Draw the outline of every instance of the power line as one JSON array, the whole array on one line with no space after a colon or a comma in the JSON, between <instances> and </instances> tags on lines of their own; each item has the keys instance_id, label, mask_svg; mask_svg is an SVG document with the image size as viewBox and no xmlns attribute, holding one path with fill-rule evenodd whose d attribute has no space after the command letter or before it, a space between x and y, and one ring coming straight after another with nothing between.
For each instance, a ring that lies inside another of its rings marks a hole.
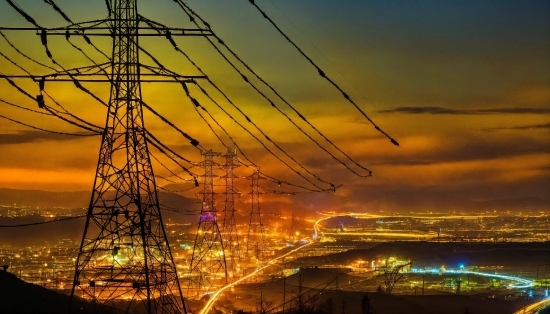
<instances>
[{"instance_id":1,"label":"power line","mask_svg":"<svg viewBox=\"0 0 550 314\"><path fill-rule=\"evenodd\" d=\"M311 137L308 133L304 131L286 114L279 108L263 93L253 84L248 79L219 49L214 42L207 38L206 38L214 48L241 76L254 90L270 103L270 105L287 118L301 133L305 135L313 142L335 160L344 166L354 174L361 177L367 177L371 176L371 171L357 162L348 155L303 116L300 112L285 99L268 83L262 78L247 64L212 30L213 34L220 44L248 70L261 82L266 86L282 101L319 135L328 143L347 158L358 167L368 172L367 175L362 175L353 170L345 163L332 154L323 146ZM208 27L210 26L195 12L186 4L183 1L177 0L181 7L189 16L192 14L196 16ZM187 12L188 9L191 13Z\"/></svg>"},{"instance_id":2,"label":"power line","mask_svg":"<svg viewBox=\"0 0 550 314\"><path fill-rule=\"evenodd\" d=\"M221 110L227 116L257 141L273 156L294 172L319 189L318 192L327 191L316 185L300 173L294 169L267 147L262 141L243 125L239 122L221 106L218 102L213 99L199 83L195 82L195 84L204 95ZM177 48L202 74L206 76L208 82L219 92L225 97L228 102L234 106L237 110L241 112L248 121L252 123L249 117L244 114L231 100L222 90L218 88L194 62L182 51ZM208 112L205 107L201 105L196 99L191 96L186 84L181 84L186 94L194 105L201 108L206 112ZM171 72L150 53L142 47L138 48L151 58L158 66L167 71ZM244 158L252 164L257 167L244 153L237 143L233 139L226 130L222 127L224 131L229 137ZM256 126L257 129L270 141L272 140ZM298 185L288 183L291 185L313 191L315 191ZM268 177L278 182L284 182L281 180L275 179L272 177ZM296 161L295 162L304 169L305 167ZM221 126L216 120L216 124ZM208 113L212 118L212 116Z\"/></svg>"},{"instance_id":3,"label":"power line","mask_svg":"<svg viewBox=\"0 0 550 314\"><path fill-rule=\"evenodd\" d=\"M46 129L34 126L17 120L6 117L7 116L0 115L0 118L2 118L21 125L37 130L55 134L64 135L75 136L79 136L83 137L88 136L97 136L101 134L99 133L91 133L93 134L85 133L70 133L51 130Z\"/></svg>"},{"instance_id":4,"label":"power line","mask_svg":"<svg viewBox=\"0 0 550 314\"><path fill-rule=\"evenodd\" d=\"M9 228L22 227L40 225L47 224L62 221L72 220L86 217L86 215L80 215L78 216L74 216L63 218L52 220L41 222L30 223L14 225L0 225L0 228Z\"/></svg>"},{"instance_id":5,"label":"power line","mask_svg":"<svg viewBox=\"0 0 550 314\"><path fill-rule=\"evenodd\" d=\"M345 99L353 105L375 128L377 130L388 138L394 145L399 146L398 142L389 135L375 124L373 120L351 99L349 95L345 93L342 88L329 78L319 66L297 46L277 25L255 2L254 0L249 0L250 3L261 13L264 18L268 20L285 39L296 48L303 57L311 64L315 67L321 77L325 78L328 82L332 84L337 90L341 92Z\"/></svg>"}]
</instances>

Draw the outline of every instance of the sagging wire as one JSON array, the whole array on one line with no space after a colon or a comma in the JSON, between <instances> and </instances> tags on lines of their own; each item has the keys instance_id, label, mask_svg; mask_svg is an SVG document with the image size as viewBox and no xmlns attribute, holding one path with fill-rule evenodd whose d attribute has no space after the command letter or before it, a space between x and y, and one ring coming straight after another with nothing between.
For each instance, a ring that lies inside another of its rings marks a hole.
<instances>
[{"instance_id":1,"label":"sagging wire","mask_svg":"<svg viewBox=\"0 0 550 314\"><path fill-rule=\"evenodd\" d=\"M45 0L43 1L53 7L53 9L59 13L65 20L73 25L78 26L76 27L81 28L79 24L75 24L55 3L53 0ZM94 45L91 41L88 36L85 35L83 31L79 30L76 31L77 35L82 36L85 41L90 45L98 52L104 56L108 59L110 59L106 54ZM70 33L68 28L65 37L68 42L75 48L79 50L82 50L79 48L70 41ZM81 52L91 61L89 57L82 51ZM110 8L109 9L109 16L111 15Z\"/></svg>"},{"instance_id":2,"label":"sagging wire","mask_svg":"<svg viewBox=\"0 0 550 314\"><path fill-rule=\"evenodd\" d=\"M46 115L50 116L51 114L40 111L35 110L18 105L5 100L1 98L0 97L0 102L1 102L8 105L21 109L35 113L39 114Z\"/></svg>"},{"instance_id":3,"label":"sagging wire","mask_svg":"<svg viewBox=\"0 0 550 314\"><path fill-rule=\"evenodd\" d=\"M349 102L375 127L375 129L381 133L391 141L393 145L399 146L399 143L388 134L375 124L373 120L358 106L344 90L325 74L323 70L307 55L289 38L265 12L256 4L254 0L248 0L262 15L266 19L272 24L275 28L290 44L296 48L299 52L309 63L315 67L318 72L320 76L324 78L338 90L343 96Z\"/></svg>"},{"instance_id":4,"label":"sagging wire","mask_svg":"<svg viewBox=\"0 0 550 314\"><path fill-rule=\"evenodd\" d=\"M197 106L198 103L193 103L194 105L193 107L199 116L206 124L218 140L226 149L230 150L230 149L220 137L210 124L202 114L197 108L199 108L205 112L215 123L227 133L225 130L203 106ZM149 68L153 73L160 74L159 72L153 69L146 66L145 67L145 68ZM176 80L178 79L174 76L172 77ZM165 72L166 71L168 70L164 68ZM143 52L145 50L141 48ZM152 55L150 57L154 58ZM184 83L182 82L182 84L186 84ZM149 54L148 52L145 53Z\"/></svg>"},{"instance_id":5,"label":"sagging wire","mask_svg":"<svg viewBox=\"0 0 550 314\"><path fill-rule=\"evenodd\" d=\"M235 123L239 126L252 137L264 147L269 153L294 172L296 173L318 189L316 190L296 184L281 180L275 178L264 173L261 173L275 182L283 182L288 185L304 189L313 192L325 192L329 190L323 189L312 182L307 178L293 168L287 163L278 156L271 150L255 135L226 111L223 107L208 94L204 88L198 84L195 84L203 94ZM257 168L259 167L246 156L238 145L234 143L235 146L246 160L252 164L252 166L245 163L241 161L239 161L242 165L248 168L251 167Z\"/></svg>"},{"instance_id":6,"label":"sagging wire","mask_svg":"<svg viewBox=\"0 0 550 314\"><path fill-rule=\"evenodd\" d=\"M210 30L219 43L227 49L237 60L261 82L266 86L282 101L294 112L319 135L333 147L347 158L354 164L363 170L367 171L367 175L361 175L331 153L323 146L315 140L306 132L302 129L270 99L253 84L248 79L219 49L215 44L215 43L208 38L207 39L214 48L232 67L236 71L240 74L244 81L250 85L256 92L269 102L271 106L275 108L280 113L286 117L300 132L306 136L320 148L326 152L332 158L341 164L354 174L360 177L368 177L372 176L372 172L367 168L358 163L335 144L310 122L293 106L285 99L269 84L262 78L231 49L227 45L223 40L216 35L212 29ZM208 27L210 26L195 12L186 4L182 0L180 6L185 11L188 16L195 15ZM186 7L191 13L187 12ZM197 26L199 25L195 22L194 22Z\"/></svg>"},{"instance_id":7,"label":"sagging wire","mask_svg":"<svg viewBox=\"0 0 550 314\"><path fill-rule=\"evenodd\" d=\"M227 95L220 90L196 64L182 51L176 45L175 48L186 56L186 57L207 79L210 84L216 88L236 110L240 112L242 116L258 130L263 135L265 139L273 144L276 148L310 175L319 181L324 183L330 185L332 190L335 185L321 178L310 171L289 154L270 138L264 131L259 128L257 124L253 121L237 106L231 100ZM293 168L287 163L269 149L259 138L254 135L247 129L239 123L239 124L243 129L257 140L266 150L286 166L301 177L320 190L325 191L302 174ZM226 115L230 115L221 106L210 97L208 96ZM196 99L190 96L188 90L185 92L194 104L198 103ZM152 58L154 62L158 64L160 68L166 69L156 58ZM151 27L156 28L149 20L145 20ZM183 89L187 89L184 83L182 84ZM233 117L229 116L233 121L237 121ZM146 51L141 46L140 51ZM152 54L145 52L150 56ZM200 90L204 93L204 89ZM199 86L197 82L194 83Z\"/></svg>"},{"instance_id":8,"label":"sagging wire","mask_svg":"<svg viewBox=\"0 0 550 314\"><path fill-rule=\"evenodd\" d=\"M193 210L177 208L168 206L163 204L159 204L162 210L166 210L184 215L193 215L200 214L200 210ZM181 230L180 231L180 232L191 228L195 225L199 224L197 223L195 224L193 224Z\"/></svg>"},{"instance_id":9,"label":"sagging wire","mask_svg":"<svg viewBox=\"0 0 550 314\"><path fill-rule=\"evenodd\" d=\"M246 132L255 139L272 155L300 176L319 189L315 190L281 180L268 176L273 182L283 182L288 185L300 188L313 192L320 192L333 191L335 186L331 183L331 189L322 189L294 169L267 147L258 137L253 134L244 126L240 123L230 114L216 101L210 96L202 86L195 82L195 84L203 94L233 121L238 125ZM142 47L138 45L138 49L147 55L162 69L168 72L174 73L169 70L150 53ZM226 130L222 127L222 129L228 136L232 142L239 151L243 157L255 167L258 166L247 157L239 146L233 139ZM209 81L221 93L225 96L228 101L232 102L217 86L213 84L205 73L188 57L188 59ZM192 103L197 107L199 106L204 108L195 98L191 97ZM187 95L189 95L189 91L185 83L181 83ZM247 167L251 165L242 164ZM220 127L222 125L216 122ZM207 112L205 107L205 112ZM212 116L208 113L212 118Z\"/></svg>"},{"instance_id":10,"label":"sagging wire","mask_svg":"<svg viewBox=\"0 0 550 314\"><path fill-rule=\"evenodd\" d=\"M24 227L31 226L40 225L58 222L62 221L73 220L83 218L87 216L88 215L80 215L78 216L74 216L68 217L52 220L41 222L30 223L14 225L0 225L0 228L9 228Z\"/></svg>"},{"instance_id":11,"label":"sagging wire","mask_svg":"<svg viewBox=\"0 0 550 314\"><path fill-rule=\"evenodd\" d=\"M74 85L79 89L88 94L96 100L105 106L108 107L106 103L93 93L83 86L81 84L71 73L62 66L54 59L52 54L50 50L49 50L47 38L47 33L46 29L42 27L29 15L11 0L6 0L14 9L28 21L37 27L41 29L40 33L41 43L45 47L46 53L52 62L54 64L60 67L63 71L65 73L72 79ZM58 73L60 71L54 70Z\"/></svg>"},{"instance_id":12,"label":"sagging wire","mask_svg":"<svg viewBox=\"0 0 550 314\"><path fill-rule=\"evenodd\" d=\"M186 138L189 139L192 145L200 150L202 150L197 140L191 137L161 115L156 112L152 107L148 106L145 102L141 101L141 104L147 109L181 134ZM148 133L149 137L147 141L151 142L151 136L154 140L156 142L151 144L154 146L174 161L172 157L168 156L164 149L168 149L172 154L185 161L190 162L190 161L182 157L169 149L157 139L152 134ZM80 84L80 83L68 70L63 69L65 73L71 77L75 86L91 96L106 107L108 107L108 105L98 97ZM80 48L69 41L69 33L67 29L66 39L72 46L82 53L88 60L95 64L95 68L100 66ZM51 5L58 12L70 23L74 24L66 14L51 0L45 0L45 2ZM113 61L94 45L88 37L82 34L87 43L103 54L108 60ZM176 162L185 171L191 174L187 168ZM108 73L103 69L100 68L108 78L109 79ZM57 64L50 53L49 56L55 64ZM47 43L43 38L43 44Z\"/></svg>"},{"instance_id":13,"label":"sagging wire","mask_svg":"<svg viewBox=\"0 0 550 314\"><path fill-rule=\"evenodd\" d=\"M193 146L197 148L201 151L203 150L198 141L190 136L175 125L163 116L161 115L143 101L141 101L142 105L152 113L181 134L183 136L188 139ZM80 82L75 78L67 71L65 70L66 74L72 79L75 86L91 96L99 102L108 108L108 104L106 103L94 94L80 84ZM51 5L56 11L62 15L64 19L70 23L74 24L70 18L57 6L53 0L44 0L46 3ZM75 45L69 41L69 35L67 35L66 38L73 47L79 51L90 61L97 67L100 66L90 57L79 47ZM111 59L106 55L94 45L88 37L82 34L87 43L92 46L98 51L102 53L109 61ZM107 78L110 79L104 68L102 69Z\"/></svg>"},{"instance_id":14,"label":"sagging wire","mask_svg":"<svg viewBox=\"0 0 550 314\"><path fill-rule=\"evenodd\" d=\"M150 156L156 161L172 175L169 177L175 177L181 180L186 181L192 181L196 178L192 179L185 179L181 177L176 173L173 171L158 159L154 154L150 153ZM154 176L172 183L179 183L169 179L166 177L158 175L156 175Z\"/></svg>"},{"instance_id":15,"label":"sagging wire","mask_svg":"<svg viewBox=\"0 0 550 314\"><path fill-rule=\"evenodd\" d=\"M143 101L141 101L141 104L152 113L159 118L164 122L173 128L177 131L183 136L187 139L190 140L190 144L196 148L200 151L201 151L205 150L200 146L199 141L198 141L180 129L171 122L157 112Z\"/></svg>"},{"instance_id":16,"label":"sagging wire","mask_svg":"<svg viewBox=\"0 0 550 314\"><path fill-rule=\"evenodd\" d=\"M21 93L38 104L39 108L47 110L50 114L68 123L88 131L95 133L101 133L97 129L95 130L91 128L77 123L60 116L53 110L49 110L50 108L46 105L42 94L35 97L31 95L13 81L6 76L3 76L0 72L0 77L4 77L8 82L11 85ZM42 79L39 83L41 94L44 88L44 82ZM38 111L30 110L37 113ZM25 68L20 67L25 71ZM59 133L64 133L63 131ZM79 118L79 120L83 120ZM94 127L98 128L97 126ZM89 124L91 123L86 123Z\"/></svg>"},{"instance_id":17,"label":"sagging wire","mask_svg":"<svg viewBox=\"0 0 550 314\"><path fill-rule=\"evenodd\" d=\"M106 107L108 107L108 104L86 88L67 70L55 61L52 55L47 46L47 39L46 35L45 30L42 30L41 37L42 43L46 48L48 57L52 60L53 63L61 67L64 71L72 80L74 85L79 89L86 93L92 97L97 101ZM141 101L142 105L147 109L181 134L186 138L189 139L192 145L202 151L198 141L187 134L177 127L172 123L161 115L157 113L154 109L147 105L145 102ZM19 12L28 20L27 17L34 21L35 26L40 27L31 17L22 10L13 6ZM56 6L53 8L57 8L56 11L62 11L57 7L52 0L45 0L48 4ZM64 14L63 14L70 23L73 22ZM86 41L90 44L95 47L88 38ZM93 62L90 57L86 55L87 58ZM78 50L84 53L81 49ZM97 66L95 62L93 63ZM12 5L11 1L9 1Z\"/></svg>"},{"instance_id":18,"label":"sagging wire","mask_svg":"<svg viewBox=\"0 0 550 314\"><path fill-rule=\"evenodd\" d=\"M197 186L194 186L186 189L174 190L165 188L161 186L157 186L157 188L166 192L173 193L182 193L190 191L197 188Z\"/></svg>"},{"instance_id":19,"label":"sagging wire","mask_svg":"<svg viewBox=\"0 0 550 314\"><path fill-rule=\"evenodd\" d=\"M7 116L0 115L0 118L2 118L13 122L33 129L50 133L62 135L79 136L83 137L90 136L95 136L102 135L99 133L94 133L90 134L86 133L70 133L51 130L46 129L34 126L17 120L6 117Z\"/></svg>"},{"instance_id":20,"label":"sagging wire","mask_svg":"<svg viewBox=\"0 0 550 314\"><path fill-rule=\"evenodd\" d=\"M44 64L35 59L30 57L26 54L21 51L6 37L4 33L0 31L0 34L8 44L9 45L19 54L29 60L41 66L57 72L58 71L54 68L50 66Z\"/></svg>"},{"instance_id":21,"label":"sagging wire","mask_svg":"<svg viewBox=\"0 0 550 314\"><path fill-rule=\"evenodd\" d=\"M189 163L194 164L190 161L175 152L168 147L153 136L150 132L146 130L146 138L147 142L154 146L158 150L170 159L180 167L183 171L187 173L194 178L198 178L198 175L194 174L191 170L184 166L179 163L175 158L176 157ZM199 182L195 179L195 186ZM169 151L172 155L168 154Z\"/></svg>"},{"instance_id":22,"label":"sagging wire","mask_svg":"<svg viewBox=\"0 0 550 314\"><path fill-rule=\"evenodd\" d=\"M39 79L34 79L39 87L40 91L40 95L35 98L31 97L34 101L38 102L40 108L44 108L48 111L54 110L55 113L50 112L50 115L53 115L69 123L90 131L97 132L97 130L91 130L84 126L77 124L62 117L57 114L61 112L47 106L46 106L43 98L42 93L46 94L50 100L54 102L58 106L63 109L62 114L66 114L79 121L97 129L102 129L98 126L84 120L69 112L44 90L45 86L45 76L43 76ZM0 51L0 56L1 56L20 69L32 77L31 73L23 67L1 52ZM12 80L12 82L8 81L9 83L20 91L23 89L18 88ZM32 111L36 113L47 114L45 113L29 109L26 109ZM29 97L29 93L23 93L28 97ZM16 47L12 45L12 47L18 51ZM56 71L57 74L61 72Z\"/></svg>"}]
</instances>

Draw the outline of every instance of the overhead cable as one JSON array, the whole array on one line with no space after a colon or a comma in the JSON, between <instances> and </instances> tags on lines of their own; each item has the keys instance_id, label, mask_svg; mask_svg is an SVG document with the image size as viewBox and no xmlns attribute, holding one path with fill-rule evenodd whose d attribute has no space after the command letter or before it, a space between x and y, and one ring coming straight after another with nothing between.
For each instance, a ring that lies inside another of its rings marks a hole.
<instances>
[{"instance_id":1,"label":"overhead cable","mask_svg":"<svg viewBox=\"0 0 550 314\"><path fill-rule=\"evenodd\" d=\"M2 115L0 115L0 118L2 118L13 122L22 125L26 126L33 129L51 133L56 134L64 135L77 136L83 136L81 137L88 136L96 136L101 134L99 133L71 133L63 132L45 129L21 122L14 119L12 119Z\"/></svg>"},{"instance_id":2,"label":"overhead cable","mask_svg":"<svg viewBox=\"0 0 550 314\"><path fill-rule=\"evenodd\" d=\"M0 228L9 228L24 227L31 226L40 225L58 222L63 221L72 220L86 217L86 215L81 215L77 216L74 216L68 217L52 220L41 222L30 223L13 225L0 225Z\"/></svg>"},{"instance_id":3,"label":"overhead cable","mask_svg":"<svg viewBox=\"0 0 550 314\"><path fill-rule=\"evenodd\" d=\"M312 172L300 163L292 156L285 151L282 147L275 142L247 115L236 105L231 101L227 95L216 86L200 68L196 67L201 73L207 77L208 82L216 88L226 99L248 122L253 125L256 130L261 133L266 140L270 142L282 153L291 160L302 169L310 175L319 181L329 185L332 186L331 187L335 185L321 178ZM263 142L259 141L266 150L267 150L278 159L300 176L318 188L323 189L314 184L302 174L291 167L278 156L275 155L272 151L267 148ZM195 65L185 53L179 49L176 44L175 48L181 53L185 55L187 59ZM152 59L163 68L166 68L159 63L157 59ZM191 97L192 102L196 104L197 100ZM226 61L230 63L230 61L222 54ZM255 136L253 137L258 140L260 140ZM151 27L155 27L153 25L149 24ZM140 50L145 51L141 47ZM196 81L195 84L200 85ZM253 135L248 130L246 131ZM146 20L147 23L151 21ZM172 44L175 45L175 42ZM188 91L185 92L188 94ZM256 89L258 92L260 91Z\"/></svg>"},{"instance_id":4,"label":"overhead cable","mask_svg":"<svg viewBox=\"0 0 550 314\"><path fill-rule=\"evenodd\" d=\"M336 88L344 97L346 99L374 126L376 130L377 130L388 138L394 145L399 146L399 143L388 134L376 125L372 119L358 106L344 90L331 79L327 76L323 70L307 55L289 38L265 12L256 4L254 0L249 0L250 3L261 13L264 18L268 20L285 39L298 50L301 55L311 64L315 67L319 75L324 78Z\"/></svg>"}]
</instances>

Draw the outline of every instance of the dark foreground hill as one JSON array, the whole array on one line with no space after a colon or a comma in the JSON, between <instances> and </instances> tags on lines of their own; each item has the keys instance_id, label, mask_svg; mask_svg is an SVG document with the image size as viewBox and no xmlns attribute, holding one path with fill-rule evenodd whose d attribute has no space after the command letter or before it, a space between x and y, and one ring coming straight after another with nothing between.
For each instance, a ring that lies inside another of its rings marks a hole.
<instances>
[{"instance_id":1,"label":"dark foreground hill","mask_svg":"<svg viewBox=\"0 0 550 314\"><path fill-rule=\"evenodd\" d=\"M27 283L19 279L15 275L0 270L0 313L5 314L12 314L27 313L31 314L67 313L69 306L69 296L58 293L37 285ZM73 313L105 313L107 312L88 302L76 298L74 301Z\"/></svg>"}]
</instances>

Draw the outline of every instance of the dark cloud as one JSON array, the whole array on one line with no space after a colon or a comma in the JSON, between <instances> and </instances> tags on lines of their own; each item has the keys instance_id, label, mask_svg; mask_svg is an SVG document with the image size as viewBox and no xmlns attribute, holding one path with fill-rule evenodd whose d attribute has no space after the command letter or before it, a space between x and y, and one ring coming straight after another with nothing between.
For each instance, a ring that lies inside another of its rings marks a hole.
<instances>
[{"instance_id":1,"label":"dark cloud","mask_svg":"<svg viewBox=\"0 0 550 314\"><path fill-rule=\"evenodd\" d=\"M47 141L67 141L76 139L77 137L73 136L69 136L60 134L49 133L41 131L29 130L23 130L16 133L10 133L0 134L0 145L15 144L33 143Z\"/></svg>"},{"instance_id":2,"label":"dark cloud","mask_svg":"<svg viewBox=\"0 0 550 314\"><path fill-rule=\"evenodd\" d=\"M439 107L398 107L391 109L377 111L381 113L397 113L414 114L453 115L477 115L500 114L543 114L550 113L550 108L523 108L521 107L505 108L477 109L454 109Z\"/></svg>"},{"instance_id":3,"label":"dark cloud","mask_svg":"<svg viewBox=\"0 0 550 314\"><path fill-rule=\"evenodd\" d=\"M490 131L507 130L531 130L546 129L550 129L550 123L545 123L547 124L526 125L516 126L512 127L492 128L488 128L482 130L486 131Z\"/></svg>"}]
</instances>

